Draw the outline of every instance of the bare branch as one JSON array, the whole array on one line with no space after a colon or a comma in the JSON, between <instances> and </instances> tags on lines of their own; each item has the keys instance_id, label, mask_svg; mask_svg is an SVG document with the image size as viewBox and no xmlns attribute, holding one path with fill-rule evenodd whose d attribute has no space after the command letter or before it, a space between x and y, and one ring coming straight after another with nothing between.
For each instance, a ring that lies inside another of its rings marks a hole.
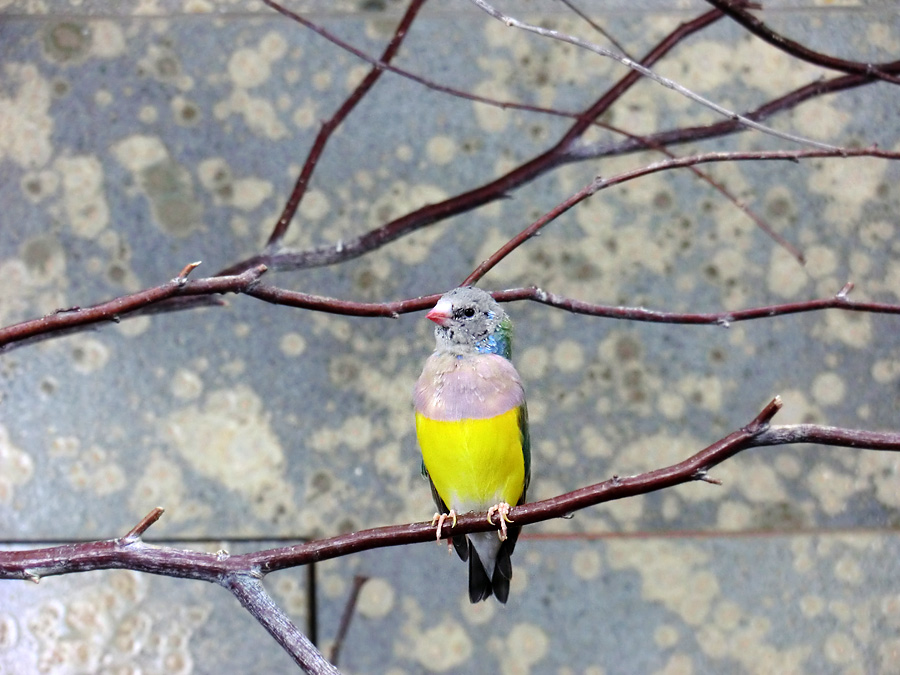
<instances>
[{"instance_id":1,"label":"bare branch","mask_svg":"<svg viewBox=\"0 0 900 675\"><path fill-rule=\"evenodd\" d=\"M438 294L407 300L383 303L370 303L340 300L328 297L318 296L260 284L249 293L255 297L270 303L343 315L354 316L397 318L402 314L427 309L433 306L439 298Z\"/></svg>"},{"instance_id":2,"label":"bare branch","mask_svg":"<svg viewBox=\"0 0 900 675\"><path fill-rule=\"evenodd\" d=\"M681 313L652 310L641 307L628 307L594 304L569 298L533 286L493 292L493 297L501 302L530 300L576 313L613 319L660 323L729 326L736 322L830 309L871 313L900 314L900 305L885 303L853 301L848 298L847 287L833 297L725 312L709 313ZM399 315L431 308L440 297L440 293L406 300L383 303L369 303L337 300L332 298L307 294L260 284L247 294L272 303L344 315L395 318Z\"/></svg>"},{"instance_id":3,"label":"bare branch","mask_svg":"<svg viewBox=\"0 0 900 675\"><path fill-rule=\"evenodd\" d=\"M799 249L780 234L761 216L735 195L722 184L707 173L691 165L688 169L696 176L709 185L742 211L768 236L798 261L801 265L805 264L805 257ZM677 155L663 146L651 142L649 138L636 135L611 125L603 124L604 127L645 144L645 146L663 154L672 159L678 159Z\"/></svg>"},{"instance_id":4,"label":"bare branch","mask_svg":"<svg viewBox=\"0 0 900 675\"><path fill-rule=\"evenodd\" d=\"M612 143L605 141L582 145L573 149L569 161L578 161L589 158L598 158L624 155L641 149L682 144L715 138L744 130L737 121L728 120L711 124L692 127L681 127L648 135L642 138ZM824 95L851 89L874 82L873 76L855 75L847 75L825 80L817 80L770 101L752 111L744 113L746 117L756 120L766 119L776 113L791 109L804 102ZM891 66L893 72L900 73L900 62Z\"/></svg>"},{"instance_id":5,"label":"bare branch","mask_svg":"<svg viewBox=\"0 0 900 675\"><path fill-rule=\"evenodd\" d=\"M342 49L379 70L389 72L421 85L429 89L455 97L504 109L511 109L577 119L583 117L580 113L502 100L483 96L444 85L410 71L369 55L338 37L326 29L295 12L272 0L261 0L266 4L283 15L302 25ZM716 16L722 17L721 13L715 11Z\"/></svg>"},{"instance_id":6,"label":"bare branch","mask_svg":"<svg viewBox=\"0 0 900 675\"><path fill-rule=\"evenodd\" d=\"M289 618L267 593L258 577L251 574L231 574L222 583L275 639L305 672L315 675L340 675L338 669L328 662L304 634L291 622Z\"/></svg>"},{"instance_id":7,"label":"bare branch","mask_svg":"<svg viewBox=\"0 0 900 675\"><path fill-rule=\"evenodd\" d=\"M176 296L191 296L249 292L256 284L267 269L265 265L259 265L246 270L238 275L213 277L188 282L186 275L200 263L191 263L176 278L158 286L85 308L75 307L61 310L37 319L29 320L0 329L0 352L24 345L39 337L45 338L71 332L75 329L83 329L98 323L110 322L118 323L121 319L136 316L135 312L157 305ZM175 305L171 309L182 308Z\"/></svg>"},{"instance_id":8,"label":"bare branch","mask_svg":"<svg viewBox=\"0 0 900 675\"><path fill-rule=\"evenodd\" d=\"M750 444L755 447L771 446L800 443L811 443L841 447L862 448L873 450L898 451L898 434L889 432L878 432L862 430L851 430L834 427L806 424L773 426L758 435Z\"/></svg>"},{"instance_id":9,"label":"bare branch","mask_svg":"<svg viewBox=\"0 0 900 675\"><path fill-rule=\"evenodd\" d=\"M460 284L465 286L474 284L501 261L522 244L533 237L545 226L576 205L592 195L606 184L602 177L597 177L590 183L555 207L511 239L481 264Z\"/></svg>"},{"instance_id":10,"label":"bare branch","mask_svg":"<svg viewBox=\"0 0 900 675\"><path fill-rule=\"evenodd\" d=\"M434 304L436 295L384 303L367 303L341 300L283 289L259 283L259 279L268 269L263 264L234 275L187 281L186 276L197 264L190 264L174 279L162 285L86 308L75 307L0 329L0 351L24 345L37 339L45 339L103 322L116 322L178 296L197 296L228 293L243 293L271 303L337 314L396 318L401 314L425 309ZM796 161L816 157L869 157L899 159L900 153L871 148L839 149L832 151L823 150L714 153L665 160L605 179L599 177L523 230L471 273L463 283L474 284L501 260L561 214L599 190L656 172L714 162L764 160ZM833 298L742 311L710 314L659 312L642 308L612 307L592 304L555 295L536 287L509 290L496 295L506 301L529 299L577 313L641 321L727 325L737 321L831 308L878 313L897 313L896 305L852 302L843 293Z\"/></svg>"},{"instance_id":11,"label":"bare branch","mask_svg":"<svg viewBox=\"0 0 900 675\"><path fill-rule=\"evenodd\" d=\"M383 71L376 64L343 103L335 114L328 121L324 122L319 132L296 181L295 186L267 242L269 248L275 246L283 239L304 195L316 165L330 137L382 75ZM382 55L381 62L389 63L397 53L410 27L415 19L425 0L411 0L407 9L391 40ZM286 10L272 0L263 0L267 5L300 21L300 17Z\"/></svg>"},{"instance_id":12,"label":"bare branch","mask_svg":"<svg viewBox=\"0 0 900 675\"><path fill-rule=\"evenodd\" d=\"M440 202L424 206L355 238L328 246L321 246L306 250L282 250L272 255L258 255L229 267L219 274L235 274L252 265L264 264L274 270L293 270L336 264L359 257L419 229L474 209L504 197L510 192L561 165L575 160L578 155L575 142L594 124L594 120L603 114L633 86L641 79L638 72L630 71L605 92L581 114L556 144L544 152L488 183ZM722 17L721 11L712 10L692 20L679 25L644 56L641 63L648 67L656 63L688 36L702 30Z\"/></svg>"},{"instance_id":13,"label":"bare branch","mask_svg":"<svg viewBox=\"0 0 900 675\"><path fill-rule=\"evenodd\" d=\"M833 297L722 313L680 313L651 310L641 307L618 307L597 305L563 297L535 287L514 289L492 293L497 301L531 300L577 313L615 319L647 322L721 326L726 328L737 322L829 309L875 313L900 314L900 305L884 303L850 301L847 288L852 288L853 284L849 283Z\"/></svg>"},{"instance_id":14,"label":"bare branch","mask_svg":"<svg viewBox=\"0 0 900 675\"><path fill-rule=\"evenodd\" d=\"M126 538L26 551L0 551L0 579L32 579L47 576L103 569L123 568L175 577L202 579L225 585L221 577L260 576L279 570L377 548L434 541L435 529L428 521L413 524L380 527L296 545L232 556L149 546ZM862 449L900 451L900 432L879 432L813 425L770 426L770 422L783 404L776 396L748 424L679 463L634 476L612 478L556 497L515 507L509 517L521 526L563 516L597 504L639 495L694 481L709 482L708 471L747 448L798 443L817 443ZM461 515L455 527L444 532L445 537L495 529L480 513Z\"/></svg>"},{"instance_id":15,"label":"bare branch","mask_svg":"<svg viewBox=\"0 0 900 675\"><path fill-rule=\"evenodd\" d=\"M806 47L777 33L745 9L744 3L731 0L705 0L711 5L720 10L753 34L784 52L796 58L818 66L847 73L865 75L900 85L900 78L890 74L888 71L900 65L900 61L896 61L877 64L849 61L817 52Z\"/></svg>"},{"instance_id":16,"label":"bare branch","mask_svg":"<svg viewBox=\"0 0 900 675\"><path fill-rule=\"evenodd\" d=\"M369 578L362 575L355 575L353 581L352 587L342 614L339 627L333 643L330 654L330 662L336 666L339 660L340 652L347 635L356 607L361 590Z\"/></svg>"},{"instance_id":17,"label":"bare branch","mask_svg":"<svg viewBox=\"0 0 900 675\"><path fill-rule=\"evenodd\" d=\"M612 87L582 114L575 115L577 121L555 146L491 182L441 202L424 206L355 238L332 245L305 250L283 250L271 255L258 255L227 268L222 273L236 273L252 265L265 264L274 270L294 270L335 264L359 257L408 234L450 217L464 213L501 198L511 191L564 164L588 159L623 155L637 151L711 139L744 130L738 120L728 120L713 124L675 129L613 143L607 141L578 145L574 143L606 110L640 79L638 73L632 70ZM819 96L865 85L873 81L872 75L848 75L828 80L812 82L742 115L749 119L760 120ZM642 64L652 65L687 36L708 26L722 16L718 11L712 11L679 26L643 58ZM797 258L800 254L789 243L775 237L780 245L784 246ZM900 72L900 62L883 67L894 72Z\"/></svg>"},{"instance_id":18,"label":"bare branch","mask_svg":"<svg viewBox=\"0 0 900 675\"><path fill-rule=\"evenodd\" d=\"M550 29L530 24L501 13L483 0L471 0L492 16L510 26L550 38L563 41L613 59L646 77L736 122L765 134L803 145L829 150L835 150L836 146L800 136L779 131L727 109L668 78L661 76L643 65L603 47L579 38Z\"/></svg>"},{"instance_id":19,"label":"bare branch","mask_svg":"<svg viewBox=\"0 0 900 675\"><path fill-rule=\"evenodd\" d=\"M838 149L834 151L817 150L732 153L712 153L665 160L623 173L609 179L597 178L516 235L476 268L464 281L462 285L470 285L475 283L504 258L526 241L535 236L538 231L574 206L602 189L646 175L675 168L691 167L697 164L727 161L770 160L798 161L802 158L827 157L873 156L889 159L900 159L900 152L882 151L875 148L861 149Z\"/></svg>"},{"instance_id":20,"label":"bare branch","mask_svg":"<svg viewBox=\"0 0 900 675\"><path fill-rule=\"evenodd\" d=\"M626 57L631 58L631 56L622 44L616 40L614 36L596 22L570 0L559 0L561 2L607 40Z\"/></svg>"},{"instance_id":21,"label":"bare branch","mask_svg":"<svg viewBox=\"0 0 900 675\"><path fill-rule=\"evenodd\" d=\"M156 508L123 538L27 551L0 551L0 579L21 579L39 581L40 577L105 569L128 569L167 576L205 580L227 587L305 671L312 673L337 673L267 594L260 581L263 576L275 571L377 548L432 541L435 528L428 522L371 529L298 545L232 556L221 550L216 554L150 546L140 540L140 535L162 512ZM509 517L520 526L565 516L578 510L609 501L631 497L694 481L720 483L708 474L710 469L748 448L791 443L814 443L900 452L900 432L878 432L811 425L773 427L769 424L783 404L776 396L760 413L745 426L679 463L635 476L613 478L557 497L515 507ZM453 528L448 528L443 536L454 536L493 529L481 513L461 515Z\"/></svg>"}]
</instances>

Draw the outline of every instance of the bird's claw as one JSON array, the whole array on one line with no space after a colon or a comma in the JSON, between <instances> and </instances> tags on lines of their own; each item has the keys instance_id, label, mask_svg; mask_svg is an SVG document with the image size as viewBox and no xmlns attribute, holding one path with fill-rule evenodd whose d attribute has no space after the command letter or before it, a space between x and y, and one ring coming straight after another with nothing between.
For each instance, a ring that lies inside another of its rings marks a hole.
<instances>
[{"instance_id":1,"label":"bird's claw","mask_svg":"<svg viewBox=\"0 0 900 675\"><path fill-rule=\"evenodd\" d=\"M498 533L499 539L504 542L507 538L507 523L512 523L513 521L509 519L508 515L510 511L510 507L508 503L503 502L490 507L487 512L487 519L489 523L493 524L493 517L496 513L499 517L499 521L500 529Z\"/></svg>"},{"instance_id":2,"label":"bird's claw","mask_svg":"<svg viewBox=\"0 0 900 675\"><path fill-rule=\"evenodd\" d=\"M448 513L435 513L432 520L432 525L436 525L436 540L439 545L440 542L442 531L444 523L448 517L451 519L451 528L456 526L457 520L457 512L452 508ZM451 539L447 539L448 550L452 550L452 543Z\"/></svg>"}]
</instances>

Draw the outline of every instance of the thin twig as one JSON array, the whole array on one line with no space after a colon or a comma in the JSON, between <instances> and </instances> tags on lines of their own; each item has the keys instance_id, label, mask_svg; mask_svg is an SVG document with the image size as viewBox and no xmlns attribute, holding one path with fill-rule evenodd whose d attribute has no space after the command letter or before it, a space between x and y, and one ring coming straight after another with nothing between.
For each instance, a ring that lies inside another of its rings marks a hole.
<instances>
[{"instance_id":1,"label":"thin twig","mask_svg":"<svg viewBox=\"0 0 900 675\"><path fill-rule=\"evenodd\" d=\"M579 119L585 118L582 113L528 104L484 96L442 84L406 69L373 57L343 40L316 23L272 0L261 0L268 6L319 35L341 49L378 69L397 75L432 90L458 98L507 110L516 110L552 116ZM723 15L717 11L712 12L719 18Z\"/></svg>"},{"instance_id":2,"label":"thin twig","mask_svg":"<svg viewBox=\"0 0 900 675\"><path fill-rule=\"evenodd\" d=\"M338 630L331 648L330 657L331 663L337 666L343 644L345 640L357 606L359 596L362 588L369 579L369 577L361 575L355 575L353 579L353 584L342 614Z\"/></svg>"},{"instance_id":3,"label":"thin twig","mask_svg":"<svg viewBox=\"0 0 900 675\"><path fill-rule=\"evenodd\" d=\"M267 249L276 246L283 238L305 194L316 165L332 134L342 123L382 75L383 69L375 65L357 86L331 118L323 123L297 179L291 194L267 242ZM425 0L412 0L381 57L380 62L389 63L396 54ZM262 0L268 5L279 11L286 11L279 5L269 0Z\"/></svg>"},{"instance_id":4,"label":"thin twig","mask_svg":"<svg viewBox=\"0 0 900 675\"><path fill-rule=\"evenodd\" d=\"M560 0L565 6L587 23L596 31L607 40L626 57L631 58L631 56L622 44L616 40L612 34L601 26L570 0Z\"/></svg>"},{"instance_id":5,"label":"thin twig","mask_svg":"<svg viewBox=\"0 0 900 675\"><path fill-rule=\"evenodd\" d=\"M588 143L572 148L568 161L580 161L585 159L620 156L648 148L685 144L716 138L744 130L738 122L733 120L725 120L715 123L690 127L683 127L657 132L632 140L611 142L607 141ZM857 75L846 75L824 80L815 80L766 103L751 111L745 112L743 116L756 120L766 119L777 113L792 109L802 103L824 95L844 91L869 84L875 79L871 76ZM900 61L892 67L895 72L900 72Z\"/></svg>"},{"instance_id":6,"label":"thin twig","mask_svg":"<svg viewBox=\"0 0 900 675\"><path fill-rule=\"evenodd\" d=\"M736 207L743 212L768 236L778 245L788 252L801 265L805 264L805 257L801 251L773 228L768 222L722 184L707 173L691 165L688 170L726 198ZM677 155L664 146L653 144L648 137L631 134L624 129L604 124L604 127L642 143L647 147L663 154L672 159L678 159Z\"/></svg>"},{"instance_id":7,"label":"thin twig","mask_svg":"<svg viewBox=\"0 0 900 675\"><path fill-rule=\"evenodd\" d=\"M886 72L898 65L900 61L880 63L865 63L846 60L817 52L774 31L744 8L741 3L730 0L705 0L711 5L723 12L754 35L782 51L800 60L825 68L852 74L859 74L869 76L899 85L900 79Z\"/></svg>"},{"instance_id":8,"label":"thin twig","mask_svg":"<svg viewBox=\"0 0 900 675\"><path fill-rule=\"evenodd\" d=\"M545 37L566 42L595 53L613 59L646 77L718 113L747 127L771 136L803 145L835 151L836 146L797 135L779 131L750 119L724 107L706 98L668 78L659 75L645 66L597 44L551 29L533 25L502 13L483 0L471 0L478 6L495 18L510 26Z\"/></svg>"},{"instance_id":9,"label":"thin twig","mask_svg":"<svg viewBox=\"0 0 900 675\"><path fill-rule=\"evenodd\" d=\"M608 179L597 178L548 212L511 239L475 269L465 280L462 285L470 285L475 283L497 264L541 229L574 206L600 190L653 173L678 168L691 167L697 164L727 161L771 160L788 161L798 161L805 158L868 156L896 159L900 159L900 152L881 151L875 148L865 149L838 149L834 151L816 150L727 153L710 153L688 157L675 157L623 173Z\"/></svg>"},{"instance_id":10,"label":"thin twig","mask_svg":"<svg viewBox=\"0 0 900 675\"><path fill-rule=\"evenodd\" d=\"M274 270L295 270L337 264L366 254L412 232L503 198L512 191L563 164L573 161L577 154L575 143L593 124L595 119L602 115L633 86L641 80L638 72L629 71L581 113L555 145L503 175L477 188L461 193L441 202L424 206L357 237L331 245L304 250L282 250L274 254L258 255L231 266L219 274L235 274L252 265L263 264ZM645 55L640 63L649 66L655 64L687 37L705 28L724 16L717 10L712 10L676 27Z\"/></svg>"},{"instance_id":11,"label":"thin twig","mask_svg":"<svg viewBox=\"0 0 900 675\"><path fill-rule=\"evenodd\" d=\"M474 285L490 270L522 244L533 237L545 226L570 209L592 195L604 186L605 182L602 178L598 177L545 214L508 241L499 249L481 264L462 282L462 286Z\"/></svg>"},{"instance_id":12,"label":"thin twig","mask_svg":"<svg viewBox=\"0 0 900 675\"><path fill-rule=\"evenodd\" d=\"M225 272L236 273L252 265L263 264L278 270L295 270L335 264L359 257L413 232L450 217L469 211L496 200L559 166L587 159L620 156L642 150L712 139L745 130L737 121L727 120L716 123L668 130L623 141L574 144L585 129L575 124L554 147L487 184L438 203L427 205L357 237L336 244L304 250L286 250L270 255L257 255L229 267ZM812 82L771 101L744 115L754 119L764 119L819 96L855 88L873 82L872 76L848 75L826 80ZM711 12L687 24L683 24L654 49L653 56L660 56L691 32L702 28L722 14ZM640 77L632 71L605 94L589 111L603 111ZM900 73L900 62L894 69Z\"/></svg>"},{"instance_id":13,"label":"thin twig","mask_svg":"<svg viewBox=\"0 0 900 675\"><path fill-rule=\"evenodd\" d=\"M146 531L150 527L158 521L163 514L165 509L162 507L155 507L133 528L125 536L125 540L130 540L139 539Z\"/></svg>"}]
</instances>

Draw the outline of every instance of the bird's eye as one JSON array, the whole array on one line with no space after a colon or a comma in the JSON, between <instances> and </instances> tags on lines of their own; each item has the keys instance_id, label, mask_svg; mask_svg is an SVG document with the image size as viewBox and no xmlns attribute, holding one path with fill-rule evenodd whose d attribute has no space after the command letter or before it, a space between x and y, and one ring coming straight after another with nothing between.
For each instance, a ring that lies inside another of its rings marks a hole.
<instances>
[{"instance_id":1,"label":"bird's eye","mask_svg":"<svg viewBox=\"0 0 900 675\"><path fill-rule=\"evenodd\" d=\"M471 318L476 314L475 309L470 307L463 310L463 315L467 318Z\"/></svg>"}]
</instances>

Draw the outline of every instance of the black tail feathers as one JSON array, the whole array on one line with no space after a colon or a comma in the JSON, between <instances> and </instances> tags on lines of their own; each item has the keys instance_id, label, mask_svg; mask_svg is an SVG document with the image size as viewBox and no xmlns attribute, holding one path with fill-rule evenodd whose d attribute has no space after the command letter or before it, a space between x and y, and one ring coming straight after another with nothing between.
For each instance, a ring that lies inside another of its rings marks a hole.
<instances>
[{"instance_id":1,"label":"black tail feathers","mask_svg":"<svg viewBox=\"0 0 900 675\"><path fill-rule=\"evenodd\" d=\"M510 528L510 536L500 547L491 577L489 576L477 551L468 540L469 579L469 598L471 603L477 603L494 595L498 601L505 604L508 599L512 574L511 555L514 550L519 528Z\"/></svg>"}]
</instances>

